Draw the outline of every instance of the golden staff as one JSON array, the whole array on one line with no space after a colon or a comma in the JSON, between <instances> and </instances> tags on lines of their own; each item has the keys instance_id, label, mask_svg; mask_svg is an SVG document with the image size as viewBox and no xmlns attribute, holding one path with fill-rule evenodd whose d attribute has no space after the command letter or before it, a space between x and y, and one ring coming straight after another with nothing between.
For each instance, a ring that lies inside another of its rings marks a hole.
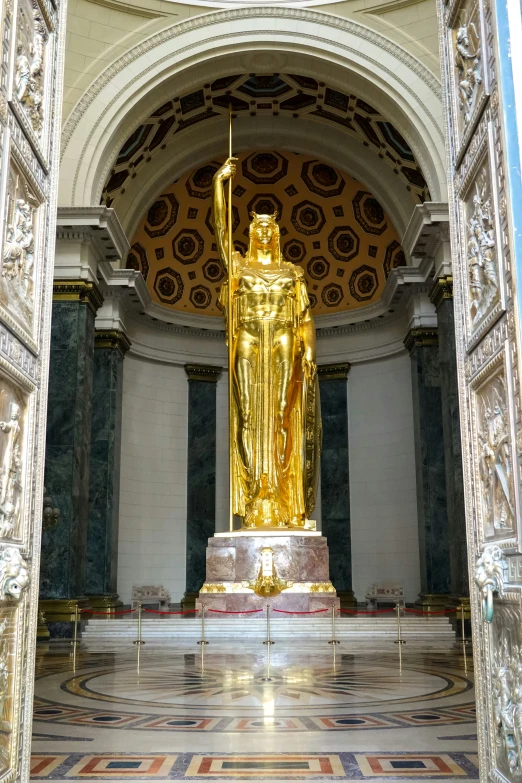
<instances>
[{"instance_id":1,"label":"golden staff","mask_svg":"<svg viewBox=\"0 0 522 783\"><path fill-rule=\"evenodd\" d=\"M229 413L229 529L232 533L234 528L233 511L233 392L233 306L232 288L234 276L232 252L233 248L232 233L233 223L232 200L232 177L230 177L228 183L228 305L228 391ZM229 103L229 160L232 156L232 105Z\"/></svg>"}]
</instances>

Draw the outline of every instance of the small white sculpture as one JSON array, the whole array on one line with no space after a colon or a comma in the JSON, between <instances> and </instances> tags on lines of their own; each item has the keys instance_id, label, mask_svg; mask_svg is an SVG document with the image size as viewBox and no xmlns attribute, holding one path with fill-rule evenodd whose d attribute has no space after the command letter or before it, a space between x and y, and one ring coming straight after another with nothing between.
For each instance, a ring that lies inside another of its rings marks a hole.
<instances>
[{"instance_id":1,"label":"small white sculpture","mask_svg":"<svg viewBox=\"0 0 522 783\"><path fill-rule=\"evenodd\" d=\"M44 48L46 33L44 22L37 8L33 8L33 40L27 53L20 42L17 47L17 52L15 82L17 98L23 106L30 120L34 131L40 136L43 125L43 82Z\"/></svg>"},{"instance_id":2,"label":"small white sculpture","mask_svg":"<svg viewBox=\"0 0 522 783\"><path fill-rule=\"evenodd\" d=\"M466 124L470 121L475 103L478 89L482 82L480 40L474 23L470 22L459 27L456 34L455 55L455 66L458 72L459 104ZM476 42L476 48L472 47L470 39L470 30Z\"/></svg>"},{"instance_id":3,"label":"small white sculpture","mask_svg":"<svg viewBox=\"0 0 522 783\"><path fill-rule=\"evenodd\" d=\"M30 583L30 578L27 564L18 549L14 547L7 547L0 551L0 600L8 598L19 600Z\"/></svg>"}]
</instances>

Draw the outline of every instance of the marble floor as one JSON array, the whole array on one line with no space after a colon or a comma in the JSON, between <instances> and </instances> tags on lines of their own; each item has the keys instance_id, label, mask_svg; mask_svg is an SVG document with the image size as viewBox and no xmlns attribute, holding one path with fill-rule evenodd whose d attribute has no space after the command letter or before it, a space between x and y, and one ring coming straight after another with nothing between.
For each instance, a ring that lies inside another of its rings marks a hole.
<instances>
[{"instance_id":1,"label":"marble floor","mask_svg":"<svg viewBox=\"0 0 522 783\"><path fill-rule=\"evenodd\" d=\"M74 656L70 646L54 645L38 652L35 690L32 775L34 780L193 780L278 781L395 780L419 781L424 779L472 781L479 779L471 653L458 646L449 650L387 649L372 652L343 643L337 647L319 643L293 643L289 640L270 647L232 642L200 646L120 646L111 652L81 645Z\"/></svg>"}]
</instances>

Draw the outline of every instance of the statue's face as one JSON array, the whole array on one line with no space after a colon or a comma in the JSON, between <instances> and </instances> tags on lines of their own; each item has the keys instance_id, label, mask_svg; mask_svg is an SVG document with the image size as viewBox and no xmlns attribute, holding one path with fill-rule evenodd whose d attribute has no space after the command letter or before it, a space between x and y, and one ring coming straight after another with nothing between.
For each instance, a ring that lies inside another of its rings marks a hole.
<instances>
[{"instance_id":1,"label":"statue's face","mask_svg":"<svg viewBox=\"0 0 522 783\"><path fill-rule=\"evenodd\" d=\"M261 221L257 221L254 228L254 235L256 243L257 244L263 247L269 246L272 242L274 235L274 229L273 225L269 220L263 220Z\"/></svg>"}]
</instances>

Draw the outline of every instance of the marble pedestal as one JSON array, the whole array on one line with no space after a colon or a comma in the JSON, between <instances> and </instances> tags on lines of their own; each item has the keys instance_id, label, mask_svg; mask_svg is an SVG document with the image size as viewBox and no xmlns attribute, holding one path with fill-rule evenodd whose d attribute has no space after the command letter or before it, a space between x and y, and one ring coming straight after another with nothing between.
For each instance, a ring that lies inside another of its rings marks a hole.
<instances>
[{"instance_id":1,"label":"marble pedestal","mask_svg":"<svg viewBox=\"0 0 522 783\"><path fill-rule=\"evenodd\" d=\"M272 608L298 612L307 612L339 605L339 600L330 581L329 570L329 556L326 538L315 532L304 531L297 534L290 534L286 531L275 531L249 532L238 531L227 534L219 534L209 539L206 555L206 581L200 592L197 605L204 603L207 609L218 609L222 611L238 612L264 608L268 602ZM282 591L279 595L268 598L257 595L243 583L256 581L261 565L261 549L269 546L273 551L273 561L279 579L293 582L292 586Z\"/></svg>"}]
</instances>

